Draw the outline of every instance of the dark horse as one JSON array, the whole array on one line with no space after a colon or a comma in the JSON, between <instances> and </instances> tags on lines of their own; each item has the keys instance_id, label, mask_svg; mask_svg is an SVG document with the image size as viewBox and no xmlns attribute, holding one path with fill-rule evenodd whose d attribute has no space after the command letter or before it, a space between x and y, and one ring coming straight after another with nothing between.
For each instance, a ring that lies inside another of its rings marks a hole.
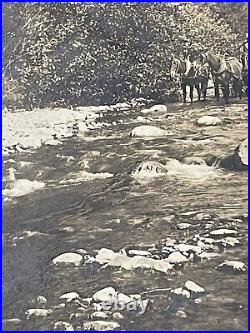
<instances>
[{"instance_id":1,"label":"dark horse","mask_svg":"<svg viewBox=\"0 0 250 333\"><path fill-rule=\"evenodd\" d=\"M206 95L208 83L209 75L209 65L205 64L199 66L192 66L187 62L190 60L186 60L173 58L170 71L171 77L175 77L179 74L181 87L183 92L183 100L186 104L186 98L187 94L186 87L189 86L190 88L190 99L193 103L193 93L194 87L196 88L199 102L201 98L201 92L205 101L206 99ZM189 64L190 69L187 75L185 74L187 70Z\"/></svg>"},{"instance_id":2,"label":"dark horse","mask_svg":"<svg viewBox=\"0 0 250 333\"><path fill-rule=\"evenodd\" d=\"M203 55L205 62L209 64L213 77L214 82L215 96L219 102L219 95L220 97L219 89L221 85L224 97L226 103L228 103L229 96L230 92L230 85L232 82L232 87L236 97L238 94L241 100L242 96L242 64L236 58L232 57L225 59L221 58L210 51Z\"/></svg>"}]
</instances>

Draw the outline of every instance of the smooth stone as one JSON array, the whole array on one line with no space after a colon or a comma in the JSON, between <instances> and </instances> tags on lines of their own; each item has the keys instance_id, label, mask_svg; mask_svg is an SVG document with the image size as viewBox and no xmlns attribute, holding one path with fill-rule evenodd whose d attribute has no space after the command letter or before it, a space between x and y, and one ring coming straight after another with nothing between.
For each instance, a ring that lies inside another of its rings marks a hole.
<instances>
[{"instance_id":1,"label":"smooth stone","mask_svg":"<svg viewBox=\"0 0 250 333\"><path fill-rule=\"evenodd\" d=\"M201 126L211 126L220 125L222 124L222 120L220 118L212 116L204 116L200 117L197 121L197 124Z\"/></svg>"},{"instance_id":2,"label":"smooth stone","mask_svg":"<svg viewBox=\"0 0 250 333\"><path fill-rule=\"evenodd\" d=\"M218 253L208 252L202 252L199 256L200 260L201 259L209 260L219 256L219 255Z\"/></svg>"},{"instance_id":3,"label":"smooth stone","mask_svg":"<svg viewBox=\"0 0 250 333\"><path fill-rule=\"evenodd\" d=\"M60 299L66 302L67 303L73 302L72 301L80 298L80 295L76 292L68 292L70 293L66 293L60 296L59 299Z\"/></svg>"},{"instance_id":4,"label":"smooth stone","mask_svg":"<svg viewBox=\"0 0 250 333\"><path fill-rule=\"evenodd\" d=\"M119 329L120 328L120 324L116 322L110 321L88 321L83 324L83 329L86 330L87 330L106 331L111 330Z\"/></svg>"},{"instance_id":5,"label":"smooth stone","mask_svg":"<svg viewBox=\"0 0 250 333\"><path fill-rule=\"evenodd\" d=\"M191 297L191 293L187 290L186 290L181 287L174 289L170 291L171 296L178 299L190 299Z\"/></svg>"},{"instance_id":6,"label":"smooth stone","mask_svg":"<svg viewBox=\"0 0 250 333\"><path fill-rule=\"evenodd\" d=\"M146 256L152 256L152 255L149 251L139 250L130 250L128 251L129 255L133 255Z\"/></svg>"},{"instance_id":7,"label":"smooth stone","mask_svg":"<svg viewBox=\"0 0 250 333\"><path fill-rule=\"evenodd\" d=\"M58 256L52 260L53 264L57 265L60 264L71 264L77 266L79 266L80 265L83 258L79 253L67 252L69 253L64 253Z\"/></svg>"},{"instance_id":8,"label":"smooth stone","mask_svg":"<svg viewBox=\"0 0 250 333\"><path fill-rule=\"evenodd\" d=\"M96 311L91 314L91 319L107 319L108 317L108 315L104 312L100 311Z\"/></svg>"},{"instance_id":9,"label":"smooth stone","mask_svg":"<svg viewBox=\"0 0 250 333\"><path fill-rule=\"evenodd\" d=\"M230 273L245 273L247 269L246 265L242 262L238 261L224 261L224 262L215 267L215 269L221 272Z\"/></svg>"},{"instance_id":10,"label":"smooth stone","mask_svg":"<svg viewBox=\"0 0 250 333\"><path fill-rule=\"evenodd\" d=\"M27 321L30 317L34 316L35 317L46 317L54 311L51 309L37 309L39 308L35 309L35 308L33 309L28 309L25 313L27 317Z\"/></svg>"},{"instance_id":11,"label":"smooth stone","mask_svg":"<svg viewBox=\"0 0 250 333\"><path fill-rule=\"evenodd\" d=\"M185 282L184 287L184 288L190 292L192 296L195 296L205 293L205 289L194 282L190 280L189 280Z\"/></svg>"},{"instance_id":12,"label":"smooth stone","mask_svg":"<svg viewBox=\"0 0 250 333\"><path fill-rule=\"evenodd\" d=\"M179 244L175 246L175 249L183 253L184 251L184 253L193 252L197 254L199 254L203 251L202 250L200 246L184 244Z\"/></svg>"},{"instance_id":13,"label":"smooth stone","mask_svg":"<svg viewBox=\"0 0 250 333\"><path fill-rule=\"evenodd\" d=\"M192 225L188 223L179 223L177 226L178 229L180 230L184 230L188 229L192 227Z\"/></svg>"},{"instance_id":14,"label":"smooth stone","mask_svg":"<svg viewBox=\"0 0 250 333\"><path fill-rule=\"evenodd\" d=\"M160 137L165 136L167 135L166 131L162 129L155 126L146 125L143 125L136 127L132 130L131 135L133 137Z\"/></svg>"},{"instance_id":15,"label":"smooth stone","mask_svg":"<svg viewBox=\"0 0 250 333\"><path fill-rule=\"evenodd\" d=\"M186 318L187 316L187 315L184 311L180 310L178 310L175 315L177 318Z\"/></svg>"},{"instance_id":16,"label":"smooth stone","mask_svg":"<svg viewBox=\"0 0 250 333\"><path fill-rule=\"evenodd\" d=\"M5 326L17 326L21 324L22 322L22 320L18 318L12 318L8 319L3 319L2 321L2 325Z\"/></svg>"},{"instance_id":17,"label":"smooth stone","mask_svg":"<svg viewBox=\"0 0 250 333\"><path fill-rule=\"evenodd\" d=\"M113 287L106 287L96 292L93 296L93 300L97 302L102 302L109 301L113 302L115 300L117 293Z\"/></svg>"},{"instance_id":18,"label":"smooth stone","mask_svg":"<svg viewBox=\"0 0 250 333\"><path fill-rule=\"evenodd\" d=\"M216 244L220 243L222 245L226 247L228 246L233 247L239 245L240 245L240 241L236 238L232 237L227 237L223 239L215 242Z\"/></svg>"},{"instance_id":19,"label":"smooth stone","mask_svg":"<svg viewBox=\"0 0 250 333\"><path fill-rule=\"evenodd\" d=\"M195 215L194 220L198 221L203 220L209 220L211 219L211 215L206 213L199 213Z\"/></svg>"},{"instance_id":20,"label":"smooth stone","mask_svg":"<svg viewBox=\"0 0 250 333\"><path fill-rule=\"evenodd\" d=\"M112 318L115 320L120 320L124 319L124 317L120 312L116 312L112 314Z\"/></svg>"},{"instance_id":21,"label":"smooth stone","mask_svg":"<svg viewBox=\"0 0 250 333\"><path fill-rule=\"evenodd\" d=\"M69 331L74 331L74 329L72 325L70 323L62 321L59 321L54 324L54 328L52 329L56 330Z\"/></svg>"},{"instance_id":22,"label":"smooth stone","mask_svg":"<svg viewBox=\"0 0 250 333\"><path fill-rule=\"evenodd\" d=\"M237 235L237 231L229 229L222 229L224 228L220 229L214 230L210 232L210 236L216 236L216 237L218 236Z\"/></svg>"},{"instance_id":23,"label":"smooth stone","mask_svg":"<svg viewBox=\"0 0 250 333\"><path fill-rule=\"evenodd\" d=\"M176 264L183 263L189 261L187 257L186 257L180 252L173 252L167 257L168 261L172 264Z\"/></svg>"},{"instance_id":24,"label":"smooth stone","mask_svg":"<svg viewBox=\"0 0 250 333\"><path fill-rule=\"evenodd\" d=\"M141 113L145 114L149 113L158 112L167 112L167 110L168 110L166 105L155 105L150 108L141 110Z\"/></svg>"}]
</instances>

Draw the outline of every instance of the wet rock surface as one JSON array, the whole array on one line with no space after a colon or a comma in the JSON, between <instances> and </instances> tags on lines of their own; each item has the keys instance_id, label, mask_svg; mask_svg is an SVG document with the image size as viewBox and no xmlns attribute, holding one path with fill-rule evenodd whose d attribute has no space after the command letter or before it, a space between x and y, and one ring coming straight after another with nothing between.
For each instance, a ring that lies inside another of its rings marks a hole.
<instances>
[{"instance_id":1,"label":"wet rock surface","mask_svg":"<svg viewBox=\"0 0 250 333\"><path fill-rule=\"evenodd\" d=\"M112 108L98 111L104 113L100 119L91 119L92 130L64 141L62 145L52 146L44 145L38 151L15 153L4 159L4 186L8 184L8 168L14 166L20 179L33 179L37 176L47 187L43 190L4 202L3 245L4 295L3 322L5 329L28 330L147 330L204 330L239 330L247 327L247 203L247 173L214 168L201 162L206 161L210 155L222 156L225 151L230 152L246 137L246 104L236 104L223 109L216 105L210 105L204 111L204 105L168 107L166 118L163 110L156 110L148 115L152 119L151 124L175 133L171 140L167 136L146 140L128 136L135 127L139 113L125 103ZM154 177L147 183L131 176L131 170L135 170L142 161L156 171L157 162L168 169L163 177ZM198 127L194 121L206 113L222 119L230 118L232 123L224 122L218 126ZM93 174L108 173L113 175L107 178L77 178L81 170ZM59 183L73 172L78 180L72 184ZM109 308L103 308L105 300L109 303ZM184 158L194 156L193 161ZM110 125L100 126L98 122Z\"/></svg>"}]
</instances>

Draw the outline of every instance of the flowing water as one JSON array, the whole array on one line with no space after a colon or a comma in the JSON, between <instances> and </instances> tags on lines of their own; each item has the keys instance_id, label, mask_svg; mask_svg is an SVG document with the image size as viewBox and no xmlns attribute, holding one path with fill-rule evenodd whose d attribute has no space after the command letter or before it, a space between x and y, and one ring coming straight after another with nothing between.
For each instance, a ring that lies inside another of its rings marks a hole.
<instances>
[{"instance_id":1,"label":"flowing water","mask_svg":"<svg viewBox=\"0 0 250 333\"><path fill-rule=\"evenodd\" d=\"M24 312L32 306L32 300L41 294L48 299L48 307L59 303L58 298L61 294L75 290L83 297L89 297L102 288L111 286L127 294L140 293L158 288L177 288L190 279L205 288L206 292L201 301L187 304L180 308L186 312L186 318L180 318L173 312L166 311L169 296L165 290L147 294L147 298L153 301L153 306L144 315L124 314L124 319L119 322L122 330L247 330L247 274L227 274L216 271L215 266L225 260L237 260L247 263L247 172L235 172L193 165L181 166L175 161L187 156L198 156L206 159L212 155L219 156L233 152L238 143L247 136L247 102L226 107L210 103L205 105L197 103L186 106L179 104L171 104L167 114L159 113L148 116L151 120L150 124L167 129L171 133L166 137L151 139L133 138L128 135L133 128L142 124L139 111L132 110L108 113L103 120L114 125L93 132L85 137L68 139L60 146L45 146L32 153L24 153L11 156L16 162L17 178L39 179L46 183L45 189L19 198L5 201L3 207L3 318L19 318L24 320L15 330L44 330L53 328L53 322L60 320L70 322L70 309L58 309L46 318L25 320ZM240 245L236 247L218 249L218 256L210 260L191 261L170 274L147 270L126 271L108 267L100 269L93 265L54 267L51 262L55 256L82 248L92 256L102 247L118 251L122 248L147 249L169 238L184 242L197 234L206 233L207 223L200 221L198 229L179 230L175 227L181 222L195 223L194 217L198 212L211 214L213 229L220 228L236 229ZM144 160L152 160L164 163L172 159L172 170L168 175L148 181L134 179L129 175L138 163ZM115 176L103 179L79 179L71 184L72 174L84 169L78 162L81 157L90 166L86 171L92 173L108 172ZM222 126L199 127L194 123L201 115L215 115L225 120ZM11 164L6 157L4 163L4 175ZM33 162L22 167L19 161ZM74 160L67 161L63 156L73 156Z\"/></svg>"}]
</instances>

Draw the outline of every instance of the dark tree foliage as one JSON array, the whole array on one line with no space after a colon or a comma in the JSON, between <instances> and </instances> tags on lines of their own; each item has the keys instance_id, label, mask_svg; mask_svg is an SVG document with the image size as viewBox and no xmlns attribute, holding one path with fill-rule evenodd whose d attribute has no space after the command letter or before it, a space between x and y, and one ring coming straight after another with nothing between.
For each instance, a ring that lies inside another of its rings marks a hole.
<instances>
[{"instance_id":1,"label":"dark tree foliage","mask_svg":"<svg viewBox=\"0 0 250 333\"><path fill-rule=\"evenodd\" d=\"M247 10L243 6L235 7L231 4L212 3L204 5L204 3L59 3L5 3L3 9L3 43L4 47L3 64L5 90L12 81L17 86L24 106L42 106L52 102L63 105L83 105L112 103L138 97L152 98L159 101L168 101L178 96L178 88L168 76L172 55L180 55L194 43L199 44L203 50L214 49L216 53L226 51L234 55L235 50L242 39L242 33L247 25ZM234 27L228 19L223 17L223 12L227 16L232 11L235 17L239 17L239 28Z\"/></svg>"}]
</instances>

